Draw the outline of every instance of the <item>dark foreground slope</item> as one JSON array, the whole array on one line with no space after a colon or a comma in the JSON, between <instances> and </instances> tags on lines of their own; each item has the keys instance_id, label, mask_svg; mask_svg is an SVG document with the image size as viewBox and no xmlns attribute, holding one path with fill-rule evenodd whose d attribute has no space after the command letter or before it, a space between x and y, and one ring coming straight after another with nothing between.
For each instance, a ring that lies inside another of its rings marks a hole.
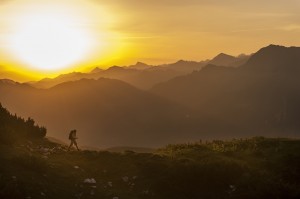
<instances>
[{"instance_id":1,"label":"dark foreground slope","mask_svg":"<svg viewBox=\"0 0 300 199\"><path fill-rule=\"evenodd\" d=\"M6 109L0 108L0 126L1 130L0 145L0 198L42 198L47 198L51 199L62 198L66 199L70 198L139 199L165 199L222 198L282 198L287 199L300 197L300 140L258 137L250 139L226 141L215 141L202 143L169 145L150 153L135 153L129 150L122 153L113 153L105 151L67 151L67 146L47 141L44 131L36 131L41 128L36 125L28 125L28 122L16 116L12 116ZM7 142L7 134L12 134L19 139L13 139ZM22 124L25 128L19 128Z\"/></svg>"},{"instance_id":2,"label":"dark foreground slope","mask_svg":"<svg viewBox=\"0 0 300 199\"><path fill-rule=\"evenodd\" d=\"M164 199L168 198L179 199L208 198L234 198L238 199L253 198L282 198L287 199L300 197L300 156L298 152L300 148L300 140L278 139L254 138L253 139L226 141L215 141L207 143L203 143L176 145L170 145L153 153L135 153L130 151L123 153L114 153L103 151L98 152L92 151L66 152L66 147L51 143L44 139L20 142L14 146L0 145L0 198L99 198L110 199L114 198L131 199Z\"/></svg>"},{"instance_id":3,"label":"dark foreground slope","mask_svg":"<svg viewBox=\"0 0 300 199\"><path fill-rule=\"evenodd\" d=\"M12 115L9 111L0 104L0 143L9 145L14 143L20 140L29 139L39 139L45 137L47 131L45 127L42 127L38 126L32 118L25 119L20 117L16 115Z\"/></svg>"}]
</instances>

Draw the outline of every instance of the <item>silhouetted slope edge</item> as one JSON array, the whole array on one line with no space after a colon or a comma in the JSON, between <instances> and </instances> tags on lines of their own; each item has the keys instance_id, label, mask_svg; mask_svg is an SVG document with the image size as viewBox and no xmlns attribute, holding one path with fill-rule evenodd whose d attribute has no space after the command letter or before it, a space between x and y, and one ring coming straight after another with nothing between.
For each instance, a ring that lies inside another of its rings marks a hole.
<instances>
[{"instance_id":1,"label":"silhouetted slope edge","mask_svg":"<svg viewBox=\"0 0 300 199\"><path fill-rule=\"evenodd\" d=\"M62 140L66 140L69 130L76 128L80 138L79 143L82 145L88 145L100 147L127 146L149 147L158 146L171 142L176 142L180 140L189 140L198 139L196 121L199 121L192 111L178 104L141 90L119 80L101 78L98 80L84 79L77 81L63 83L49 89L37 89L31 88L30 91L25 91L19 86L12 87L0 86L0 91L3 95L0 96L0 100L8 107L12 110L19 113L23 116L29 116L37 119L39 123L47 126L49 131L49 136L56 137Z\"/></svg>"},{"instance_id":2,"label":"silhouetted slope edge","mask_svg":"<svg viewBox=\"0 0 300 199\"><path fill-rule=\"evenodd\" d=\"M271 45L261 49L252 56L242 68L244 69L253 70L257 70L257 72L287 72L291 73L295 72L299 72L300 66L300 48L298 47L287 47L276 45Z\"/></svg>"},{"instance_id":3,"label":"silhouetted slope edge","mask_svg":"<svg viewBox=\"0 0 300 199\"><path fill-rule=\"evenodd\" d=\"M38 126L32 118L24 119L16 115L11 114L7 109L3 107L0 102L0 143L9 144L13 144L18 141L26 139L42 138L45 137L47 131L45 127L42 127Z\"/></svg>"},{"instance_id":4,"label":"silhouetted slope edge","mask_svg":"<svg viewBox=\"0 0 300 199\"><path fill-rule=\"evenodd\" d=\"M286 47L270 45L251 56L247 63L237 68L232 68L208 65L201 70L188 75L179 77L158 85L154 86L151 92L189 107L198 110L200 114L207 114L231 125L233 133L236 130L243 134L254 132L264 134L299 136L300 126L298 120L300 116L300 85L299 75L300 57L300 47Z\"/></svg>"},{"instance_id":5,"label":"silhouetted slope edge","mask_svg":"<svg viewBox=\"0 0 300 199\"><path fill-rule=\"evenodd\" d=\"M246 62L249 57L247 55L235 57L222 53L217 56L211 60L202 61L198 62L196 61L192 61L180 60L174 63L166 64L155 66L149 65L138 61L135 65L125 66L112 66L105 70L98 67L94 69L89 73L83 73L75 72L67 74L60 75L55 78L46 78L36 82L29 82L29 84L37 88L49 88L58 84L69 81L74 81L79 80L85 78L89 79L108 78L121 80L141 89L147 89L151 88L155 84L169 80L177 76L184 75L196 71L201 70L207 63L216 65L236 67L241 65Z\"/></svg>"},{"instance_id":6,"label":"silhouetted slope edge","mask_svg":"<svg viewBox=\"0 0 300 199\"><path fill-rule=\"evenodd\" d=\"M299 64L299 48L295 47L289 48L271 45L258 51L244 65L237 67L207 65L202 69L186 75L180 76L154 86L150 91L143 91L119 80L102 78L95 80L90 78L66 82L48 89L38 89L22 84L7 82L0 82L0 101L10 110L18 113L22 116L36 118L37 122L48 127L50 135L66 141L70 129L78 129L81 144L99 147L128 146L145 147L154 147L169 143L199 139L229 138L236 137L247 137L255 135L262 135L299 137L300 125L298 121L300 117L300 84L298 68ZM116 67L109 70L116 72L125 70ZM127 71L142 71L139 76L144 70L131 69Z\"/></svg>"}]
</instances>

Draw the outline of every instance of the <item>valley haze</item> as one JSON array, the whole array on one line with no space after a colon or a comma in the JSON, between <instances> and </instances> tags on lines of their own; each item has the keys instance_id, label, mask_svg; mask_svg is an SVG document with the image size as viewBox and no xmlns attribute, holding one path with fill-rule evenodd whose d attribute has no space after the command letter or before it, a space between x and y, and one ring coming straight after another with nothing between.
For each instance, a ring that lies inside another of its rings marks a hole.
<instances>
[{"instance_id":1,"label":"valley haze","mask_svg":"<svg viewBox=\"0 0 300 199\"><path fill-rule=\"evenodd\" d=\"M135 65L123 67L114 66L105 70L96 68L89 73L82 73L76 72L34 82L20 83L7 79L0 80L0 103L10 111L26 118L30 117L35 119L37 123L47 127L49 136L54 137L66 142L69 130L76 128L78 132L80 145L102 148L121 146L144 147L159 147L170 143L191 142L199 140L225 139L257 136L288 137L298 138L300 127L298 120L300 116L300 89L299 85L300 61L300 48L271 45L263 48L249 56L245 55L235 57L221 53L211 60L198 62L181 60L176 63L154 66L139 62Z\"/></svg>"}]
</instances>

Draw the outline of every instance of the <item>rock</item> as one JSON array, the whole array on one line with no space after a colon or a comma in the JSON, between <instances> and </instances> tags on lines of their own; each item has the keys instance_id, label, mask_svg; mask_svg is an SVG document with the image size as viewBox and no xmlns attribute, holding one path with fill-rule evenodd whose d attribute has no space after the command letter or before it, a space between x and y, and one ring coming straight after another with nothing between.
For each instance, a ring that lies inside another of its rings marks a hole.
<instances>
[{"instance_id":1,"label":"rock","mask_svg":"<svg viewBox=\"0 0 300 199\"><path fill-rule=\"evenodd\" d=\"M128 182L129 178L126 176L122 177L122 178L124 182Z\"/></svg>"},{"instance_id":2,"label":"rock","mask_svg":"<svg viewBox=\"0 0 300 199\"><path fill-rule=\"evenodd\" d=\"M96 180L93 178L88 178L86 179L82 182L89 184L96 184Z\"/></svg>"},{"instance_id":3,"label":"rock","mask_svg":"<svg viewBox=\"0 0 300 199\"><path fill-rule=\"evenodd\" d=\"M41 151L45 153L49 152L49 148L41 148Z\"/></svg>"},{"instance_id":4,"label":"rock","mask_svg":"<svg viewBox=\"0 0 300 199\"><path fill-rule=\"evenodd\" d=\"M229 185L230 191L230 192L234 192L236 190L236 186L232 185Z\"/></svg>"},{"instance_id":5,"label":"rock","mask_svg":"<svg viewBox=\"0 0 300 199\"><path fill-rule=\"evenodd\" d=\"M108 186L112 187L112 182L108 182Z\"/></svg>"},{"instance_id":6,"label":"rock","mask_svg":"<svg viewBox=\"0 0 300 199\"><path fill-rule=\"evenodd\" d=\"M74 169L79 169L79 166L74 166Z\"/></svg>"}]
</instances>

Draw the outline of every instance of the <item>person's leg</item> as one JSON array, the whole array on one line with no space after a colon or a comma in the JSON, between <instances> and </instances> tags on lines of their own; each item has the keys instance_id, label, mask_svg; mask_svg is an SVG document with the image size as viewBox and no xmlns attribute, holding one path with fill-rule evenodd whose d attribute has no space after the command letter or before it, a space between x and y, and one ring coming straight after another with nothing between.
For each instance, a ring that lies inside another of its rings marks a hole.
<instances>
[{"instance_id":1,"label":"person's leg","mask_svg":"<svg viewBox=\"0 0 300 199\"><path fill-rule=\"evenodd\" d=\"M72 146L73 146L74 142L72 139L71 142L68 148L68 152Z\"/></svg>"},{"instance_id":2,"label":"person's leg","mask_svg":"<svg viewBox=\"0 0 300 199\"><path fill-rule=\"evenodd\" d=\"M79 150L76 140L74 140L74 144L76 147L78 151L79 151Z\"/></svg>"}]
</instances>

